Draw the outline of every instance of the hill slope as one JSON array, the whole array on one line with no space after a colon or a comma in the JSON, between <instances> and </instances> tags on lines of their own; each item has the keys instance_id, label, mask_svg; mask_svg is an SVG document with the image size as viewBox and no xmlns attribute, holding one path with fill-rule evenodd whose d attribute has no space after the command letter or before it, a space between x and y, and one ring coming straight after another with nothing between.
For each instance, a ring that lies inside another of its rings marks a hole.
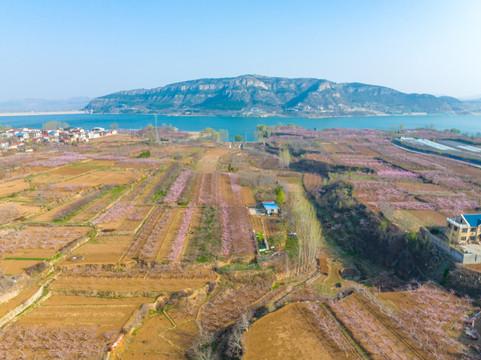
<instances>
[{"instance_id":1,"label":"hill slope","mask_svg":"<svg viewBox=\"0 0 481 360\"><path fill-rule=\"evenodd\" d=\"M282 115L297 116L323 116L368 115L423 113L452 113L466 110L464 103L452 97L437 97L425 94L407 94L386 87L356 83L336 83L326 80L310 78L283 78L252 75L245 75L233 78L202 79L176 83L153 89L141 89L117 92L92 100L85 109L93 113L147 113L170 114L203 114L249 116Z\"/></svg>"}]
</instances>

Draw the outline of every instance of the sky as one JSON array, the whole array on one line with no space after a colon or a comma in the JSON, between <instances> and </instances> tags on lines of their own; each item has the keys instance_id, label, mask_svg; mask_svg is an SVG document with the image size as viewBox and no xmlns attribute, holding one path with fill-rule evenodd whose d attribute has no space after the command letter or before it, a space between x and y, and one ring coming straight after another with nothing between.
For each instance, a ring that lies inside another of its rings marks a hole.
<instances>
[{"instance_id":1,"label":"sky","mask_svg":"<svg viewBox=\"0 0 481 360\"><path fill-rule=\"evenodd\" d=\"M361 82L391 87L401 91L460 97L481 97L481 0L296 0L174 0L170 1L126 0L32 0L0 0L0 101L29 98L64 99L76 96L96 97L121 90L158 87L175 82L208 77L230 77L246 74L289 77L312 77L341 82Z\"/></svg>"}]
</instances>

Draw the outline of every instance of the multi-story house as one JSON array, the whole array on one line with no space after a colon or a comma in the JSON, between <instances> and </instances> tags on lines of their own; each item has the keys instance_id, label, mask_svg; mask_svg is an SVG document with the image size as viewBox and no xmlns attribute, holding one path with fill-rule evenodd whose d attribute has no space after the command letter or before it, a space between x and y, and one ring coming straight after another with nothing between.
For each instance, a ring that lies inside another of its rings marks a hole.
<instances>
[{"instance_id":1,"label":"multi-story house","mask_svg":"<svg viewBox=\"0 0 481 360\"><path fill-rule=\"evenodd\" d=\"M452 218L447 218L446 236L452 244L481 243L481 214L470 214L468 215L460 215L456 217Z\"/></svg>"}]
</instances>

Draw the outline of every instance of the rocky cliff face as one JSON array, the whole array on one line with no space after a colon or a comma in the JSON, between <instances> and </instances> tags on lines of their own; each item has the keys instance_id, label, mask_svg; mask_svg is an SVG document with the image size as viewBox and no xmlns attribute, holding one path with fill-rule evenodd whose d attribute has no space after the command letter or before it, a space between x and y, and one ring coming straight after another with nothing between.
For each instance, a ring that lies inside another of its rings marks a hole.
<instances>
[{"instance_id":1,"label":"rocky cliff face","mask_svg":"<svg viewBox=\"0 0 481 360\"><path fill-rule=\"evenodd\" d=\"M296 116L328 116L427 113L452 113L465 111L466 107L461 101L450 97L437 97L425 94L407 94L385 87L355 83L335 83L327 80L308 78L293 79L252 75L245 75L234 78L202 79L171 84L160 88L123 91L94 99L84 109L94 113L124 113L199 114L250 116L280 115Z\"/></svg>"}]
</instances>

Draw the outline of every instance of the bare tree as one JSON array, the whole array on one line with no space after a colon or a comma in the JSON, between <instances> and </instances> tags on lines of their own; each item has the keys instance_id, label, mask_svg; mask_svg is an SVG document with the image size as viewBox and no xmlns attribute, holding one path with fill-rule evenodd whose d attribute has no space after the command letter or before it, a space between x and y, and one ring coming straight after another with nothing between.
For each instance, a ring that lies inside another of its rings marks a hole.
<instances>
[{"instance_id":1,"label":"bare tree","mask_svg":"<svg viewBox=\"0 0 481 360\"><path fill-rule=\"evenodd\" d=\"M289 149L286 147L279 149L279 161L281 168L285 168L286 170L289 166L291 161L291 155Z\"/></svg>"}]
</instances>

